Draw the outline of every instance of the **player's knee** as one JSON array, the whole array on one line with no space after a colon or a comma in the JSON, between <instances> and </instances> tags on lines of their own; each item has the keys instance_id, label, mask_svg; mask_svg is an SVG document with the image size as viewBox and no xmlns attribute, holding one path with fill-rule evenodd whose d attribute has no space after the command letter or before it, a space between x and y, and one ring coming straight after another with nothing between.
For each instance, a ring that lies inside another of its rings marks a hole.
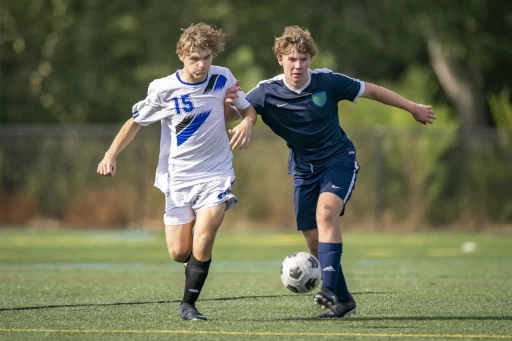
<instances>
[{"instance_id":1,"label":"player's knee","mask_svg":"<svg viewBox=\"0 0 512 341\"><path fill-rule=\"evenodd\" d=\"M188 257L191 251L185 248L173 247L168 246L168 251L171 258L173 260L177 262L184 262Z\"/></svg>"},{"instance_id":2,"label":"player's knee","mask_svg":"<svg viewBox=\"0 0 512 341\"><path fill-rule=\"evenodd\" d=\"M317 209L316 217L318 226L326 226L337 225L340 213L338 210L333 207L326 205L325 206Z\"/></svg>"}]
</instances>

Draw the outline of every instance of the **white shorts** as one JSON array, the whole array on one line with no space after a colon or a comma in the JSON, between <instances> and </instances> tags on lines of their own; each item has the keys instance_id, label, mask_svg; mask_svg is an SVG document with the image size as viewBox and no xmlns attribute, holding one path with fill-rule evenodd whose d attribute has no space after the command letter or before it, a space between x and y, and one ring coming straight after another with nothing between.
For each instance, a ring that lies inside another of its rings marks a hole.
<instances>
[{"instance_id":1,"label":"white shorts","mask_svg":"<svg viewBox=\"0 0 512 341\"><path fill-rule=\"evenodd\" d=\"M223 180L213 181L197 184L191 186L173 190L166 194L166 204L164 218L164 222L166 226L171 225L182 225L190 222L194 220L196 216L196 212L201 209L211 207L226 202L226 210L229 210L237 201L236 197L231 192L232 185L236 177L231 177L227 177Z\"/></svg>"}]
</instances>

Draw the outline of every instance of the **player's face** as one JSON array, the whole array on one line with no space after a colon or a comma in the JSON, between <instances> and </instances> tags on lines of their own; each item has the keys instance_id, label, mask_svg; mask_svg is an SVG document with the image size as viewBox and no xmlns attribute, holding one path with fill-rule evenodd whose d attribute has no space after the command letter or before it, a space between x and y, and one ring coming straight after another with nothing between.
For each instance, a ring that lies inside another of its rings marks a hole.
<instances>
[{"instance_id":1,"label":"player's face","mask_svg":"<svg viewBox=\"0 0 512 341\"><path fill-rule=\"evenodd\" d=\"M309 55L300 54L296 50L292 50L289 54L283 56L279 56L278 59L279 64L283 67L284 74L286 83L295 88L299 88L306 84L308 80L308 70L311 63L311 59Z\"/></svg>"},{"instance_id":2,"label":"player's face","mask_svg":"<svg viewBox=\"0 0 512 341\"><path fill-rule=\"evenodd\" d=\"M183 73L182 77L186 79L192 83L200 82L206 78L209 71L212 63L213 57L211 50L205 50L203 51L195 51L191 53L187 56L180 56L180 60L184 63Z\"/></svg>"}]
</instances>

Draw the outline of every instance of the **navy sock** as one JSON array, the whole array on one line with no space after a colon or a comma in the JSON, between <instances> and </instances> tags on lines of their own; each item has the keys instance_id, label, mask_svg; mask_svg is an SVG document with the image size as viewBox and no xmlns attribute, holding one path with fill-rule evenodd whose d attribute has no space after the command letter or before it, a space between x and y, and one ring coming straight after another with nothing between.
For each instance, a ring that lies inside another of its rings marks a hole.
<instances>
[{"instance_id":1,"label":"navy sock","mask_svg":"<svg viewBox=\"0 0 512 341\"><path fill-rule=\"evenodd\" d=\"M338 277L336 287L336 293L342 302L346 302L350 301L352 297L348 289L345 278L343 272L341 264L339 264L338 271ZM343 244L341 244L341 253ZM340 256L341 259L341 254Z\"/></svg>"},{"instance_id":2,"label":"navy sock","mask_svg":"<svg viewBox=\"0 0 512 341\"><path fill-rule=\"evenodd\" d=\"M322 287L326 287L336 293L338 278L338 273L340 262L341 257L342 243L326 243L318 242L318 253L320 264L322 268Z\"/></svg>"}]
</instances>

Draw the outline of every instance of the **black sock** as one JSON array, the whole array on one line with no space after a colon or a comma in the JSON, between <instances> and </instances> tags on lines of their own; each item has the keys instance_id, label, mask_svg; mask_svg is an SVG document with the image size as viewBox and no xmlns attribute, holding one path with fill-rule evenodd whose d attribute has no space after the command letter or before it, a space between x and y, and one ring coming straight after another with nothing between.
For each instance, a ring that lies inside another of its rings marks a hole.
<instances>
[{"instance_id":1,"label":"black sock","mask_svg":"<svg viewBox=\"0 0 512 341\"><path fill-rule=\"evenodd\" d=\"M192 251L188 256L183 262L184 263L188 263L190 260L192 255Z\"/></svg>"},{"instance_id":2,"label":"black sock","mask_svg":"<svg viewBox=\"0 0 512 341\"><path fill-rule=\"evenodd\" d=\"M205 262L198 261L192 254L190 258L185 272L186 276L184 294L182 302L188 303L194 305L199 296L206 279L208 275L211 259Z\"/></svg>"}]
</instances>

